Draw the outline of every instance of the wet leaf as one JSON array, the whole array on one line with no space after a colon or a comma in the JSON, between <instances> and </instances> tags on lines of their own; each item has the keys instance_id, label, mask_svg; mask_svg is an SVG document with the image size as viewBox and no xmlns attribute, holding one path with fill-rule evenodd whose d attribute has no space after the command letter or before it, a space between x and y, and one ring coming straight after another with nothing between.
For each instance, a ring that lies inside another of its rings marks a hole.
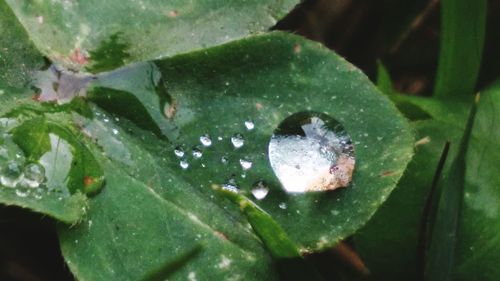
<instances>
[{"instance_id":1,"label":"wet leaf","mask_svg":"<svg viewBox=\"0 0 500 281\"><path fill-rule=\"evenodd\" d=\"M113 69L126 63L170 56L216 45L268 30L298 2L290 0L250 1L218 1L208 0L164 2L156 0L107 2L105 6L99 1L42 1L42 2L7 0L38 48L51 59L79 69L86 65L93 72Z\"/></svg>"},{"instance_id":2,"label":"wet leaf","mask_svg":"<svg viewBox=\"0 0 500 281\"><path fill-rule=\"evenodd\" d=\"M338 240L351 234L364 223L385 199L397 182L412 154L412 135L408 125L386 98L382 96L358 70L334 54L318 45L298 37L281 33L272 33L199 52L192 53L165 60L154 62L160 73L164 90L161 94L151 85L148 96L132 87L126 88L128 77L101 77L96 83L100 88L99 94L105 96L107 87L112 95L120 94L113 90L119 89L121 93L150 100L141 103L143 107L161 112L175 104L175 111L164 119L152 118L175 128L179 134L165 136L171 143L164 157L168 158L181 178L206 193L212 184L222 185L233 182L249 198L257 182L263 181L269 192L265 198L257 202L258 206L271 215L283 228L293 241L304 250L319 250L335 244ZM329 192L315 192L291 195L285 192L271 169L267 154L267 148L272 135L282 121L292 114L306 111L318 112L328 115L341 123L353 140L356 162L352 184L345 188ZM132 114L112 109L111 111L134 122ZM177 146L182 148L184 156L178 158L173 152ZM206 147L200 139L206 135L210 136L211 144ZM251 167L247 169L242 166L242 160L251 162ZM249 130L245 123L251 119L253 126ZM297 53L296 43L301 45L301 51Z\"/></svg>"},{"instance_id":3,"label":"wet leaf","mask_svg":"<svg viewBox=\"0 0 500 281\"><path fill-rule=\"evenodd\" d=\"M89 119L76 115L74 121L89 137L89 141L96 140L95 155L99 155L99 162L103 167L106 179L106 187L90 201L90 207L85 221L72 228L60 227L59 232L63 254L71 269L78 278L86 280L179 280L195 279L200 280L216 279L221 280L277 280L270 257L235 206L210 189L208 194L201 193L198 186L187 184L178 174L178 167L165 158L167 152L161 147L169 145L148 132L142 130L125 120L117 121L96 109L97 118ZM147 149L147 142L163 152L153 153Z\"/></svg>"}]
</instances>

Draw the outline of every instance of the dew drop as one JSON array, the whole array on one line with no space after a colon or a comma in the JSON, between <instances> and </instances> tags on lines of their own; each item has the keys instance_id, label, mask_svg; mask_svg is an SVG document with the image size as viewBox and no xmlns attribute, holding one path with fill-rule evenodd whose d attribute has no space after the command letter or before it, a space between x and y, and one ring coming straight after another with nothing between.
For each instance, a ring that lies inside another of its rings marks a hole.
<instances>
[{"instance_id":1,"label":"dew drop","mask_svg":"<svg viewBox=\"0 0 500 281\"><path fill-rule=\"evenodd\" d=\"M240 159L239 162L243 170L249 170L252 166L253 165L252 161L245 159Z\"/></svg>"},{"instance_id":2,"label":"dew drop","mask_svg":"<svg viewBox=\"0 0 500 281\"><path fill-rule=\"evenodd\" d=\"M178 157L180 158L184 156L185 154L184 149L183 151L182 147L179 146L174 149L174 154Z\"/></svg>"},{"instance_id":3,"label":"dew drop","mask_svg":"<svg viewBox=\"0 0 500 281\"><path fill-rule=\"evenodd\" d=\"M36 188L40 186L43 182L45 178L45 170L43 166L37 163L32 163L27 165L24 169L24 183L28 186L32 188Z\"/></svg>"},{"instance_id":4,"label":"dew drop","mask_svg":"<svg viewBox=\"0 0 500 281\"><path fill-rule=\"evenodd\" d=\"M280 202L282 203L278 203L280 204L278 205L280 209L287 209L287 204L283 202Z\"/></svg>"},{"instance_id":5,"label":"dew drop","mask_svg":"<svg viewBox=\"0 0 500 281\"><path fill-rule=\"evenodd\" d=\"M197 159L200 159L203 155L202 151L199 149L195 147L196 148L193 148L192 152L192 156Z\"/></svg>"},{"instance_id":6,"label":"dew drop","mask_svg":"<svg viewBox=\"0 0 500 281\"><path fill-rule=\"evenodd\" d=\"M222 189L233 192L237 193L238 191L239 193L239 188L233 175L232 177L228 179L228 181L224 184L222 185Z\"/></svg>"},{"instance_id":7,"label":"dew drop","mask_svg":"<svg viewBox=\"0 0 500 281\"><path fill-rule=\"evenodd\" d=\"M189 167L189 163L184 159L182 160L181 160L179 165L180 165L181 168L185 170L186 169Z\"/></svg>"},{"instance_id":8,"label":"dew drop","mask_svg":"<svg viewBox=\"0 0 500 281\"><path fill-rule=\"evenodd\" d=\"M311 112L300 112L292 115L284 120L275 131L270 141L268 149L271 167L286 191L295 193L299 192L320 191L325 191L347 186L351 181L355 163L354 150L350 137L340 123L326 114Z\"/></svg>"},{"instance_id":9,"label":"dew drop","mask_svg":"<svg viewBox=\"0 0 500 281\"><path fill-rule=\"evenodd\" d=\"M22 178L23 174L22 173L21 168L17 162L13 161L10 161L4 165L0 170L0 181L1 185L14 188L17 184Z\"/></svg>"},{"instance_id":10,"label":"dew drop","mask_svg":"<svg viewBox=\"0 0 500 281\"><path fill-rule=\"evenodd\" d=\"M211 135L205 134L201 136L200 135L200 140L201 144L205 147L208 147L212 145L212 140L210 136Z\"/></svg>"},{"instance_id":11,"label":"dew drop","mask_svg":"<svg viewBox=\"0 0 500 281\"><path fill-rule=\"evenodd\" d=\"M244 144L244 136L238 133L231 137L231 142L235 148L241 148Z\"/></svg>"},{"instance_id":12,"label":"dew drop","mask_svg":"<svg viewBox=\"0 0 500 281\"><path fill-rule=\"evenodd\" d=\"M251 191L252 194L257 200L261 200L265 198L269 192L269 189L268 189L263 181L260 181L256 183L254 187Z\"/></svg>"},{"instance_id":13,"label":"dew drop","mask_svg":"<svg viewBox=\"0 0 500 281\"><path fill-rule=\"evenodd\" d=\"M244 124L247 130L251 131L252 130L256 127L255 126L254 122L250 121L252 120L248 120L244 122Z\"/></svg>"},{"instance_id":14,"label":"dew drop","mask_svg":"<svg viewBox=\"0 0 500 281\"><path fill-rule=\"evenodd\" d=\"M113 128L112 131L112 132L114 135L118 135L119 131L117 129Z\"/></svg>"},{"instance_id":15,"label":"dew drop","mask_svg":"<svg viewBox=\"0 0 500 281\"><path fill-rule=\"evenodd\" d=\"M227 156L222 156L221 159L221 163L224 164L228 164L229 160Z\"/></svg>"}]
</instances>

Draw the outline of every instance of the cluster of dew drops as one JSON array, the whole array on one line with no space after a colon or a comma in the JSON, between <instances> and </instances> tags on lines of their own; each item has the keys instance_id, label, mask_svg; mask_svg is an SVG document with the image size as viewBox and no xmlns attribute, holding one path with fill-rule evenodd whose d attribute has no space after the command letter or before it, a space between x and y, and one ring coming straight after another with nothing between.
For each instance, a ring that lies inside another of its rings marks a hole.
<instances>
[{"instance_id":1,"label":"cluster of dew drops","mask_svg":"<svg viewBox=\"0 0 500 281\"><path fill-rule=\"evenodd\" d=\"M251 191L254 197L258 200L264 199L268 195L269 189L265 185L263 181L258 181ZM180 160L179 165L183 170L187 170L190 165L186 157L187 153L181 145L174 148L174 153ZM241 149L245 144L245 137L240 133L236 133L230 137L230 142L235 149ZM235 192L238 192L239 189L233 176L227 182L222 185L224 189ZM212 146L213 142L211 136L208 134L204 134L199 137L200 144L205 148ZM239 159L239 163L244 173L245 172L251 169L253 164L251 160L244 158ZM192 157L195 159L201 159L203 156L203 151L198 147L194 147L191 152ZM247 131L252 131L255 127L254 121L248 120L243 122ZM230 162L227 156L223 155L220 159L221 163L226 165ZM223 140L223 137L218 137L219 142ZM205 167L203 163L201 167ZM245 174L242 175L244 178Z\"/></svg>"},{"instance_id":2,"label":"cluster of dew drops","mask_svg":"<svg viewBox=\"0 0 500 281\"><path fill-rule=\"evenodd\" d=\"M14 155L9 155L7 148L0 144L0 182L1 186L9 188L14 188L17 196L24 197L31 195L36 199L42 199L44 190L41 188L45 181L45 169L41 164L33 162L26 162L23 154L17 153Z\"/></svg>"}]
</instances>

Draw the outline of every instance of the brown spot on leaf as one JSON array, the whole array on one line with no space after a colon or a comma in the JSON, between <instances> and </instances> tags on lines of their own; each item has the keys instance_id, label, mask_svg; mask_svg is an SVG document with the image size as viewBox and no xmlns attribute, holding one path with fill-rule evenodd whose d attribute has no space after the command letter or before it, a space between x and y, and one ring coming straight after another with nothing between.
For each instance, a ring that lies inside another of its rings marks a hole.
<instances>
[{"instance_id":1,"label":"brown spot on leaf","mask_svg":"<svg viewBox=\"0 0 500 281\"><path fill-rule=\"evenodd\" d=\"M415 147L420 146L418 145L423 145L429 143L431 140L432 139L428 136L425 137L415 142Z\"/></svg>"},{"instance_id":2,"label":"brown spot on leaf","mask_svg":"<svg viewBox=\"0 0 500 281\"><path fill-rule=\"evenodd\" d=\"M71 55L70 54L69 58L72 62L80 65L84 65L88 63L88 57L79 49L81 48L75 48L75 49Z\"/></svg>"},{"instance_id":3,"label":"brown spot on leaf","mask_svg":"<svg viewBox=\"0 0 500 281\"><path fill-rule=\"evenodd\" d=\"M295 43L294 48L293 50L295 54L297 54L301 53L301 46L300 44L296 44Z\"/></svg>"},{"instance_id":4,"label":"brown spot on leaf","mask_svg":"<svg viewBox=\"0 0 500 281\"><path fill-rule=\"evenodd\" d=\"M393 176L397 174L397 172L393 171L385 171L381 173L381 176L385 177L389 176Z\"/></svg>"},{"instance_id":5,"label":"brown spot on leaf","mask_svg":"<svg viewBox=\"0 0 500 281\"><path fill-rule=\"evenodd\" d=\"M261 110L264 106L260 103L256 103L255 106L257 110Z\"/></svg>"},{"instance_id":6,"label":"brown spot on leaf","mask_svg":"<svg viewBox=\"0 0 500 281\"><path fill-rule=\"evenodd\" d=\"M223 233L218 231L214 231L214 234L218 237L224 240L229 240L227 236Z\"/></svg>"},{"instance_id":7,"label":"brown spot on leaf","mask_svg":"<svg viewBox=\"0 0 500 281\"><path fill-rule=\"evenodd\" d=\"M167 106L165 106L164 110L164 114L166 118L170 119L174 118L177 111L177 103L174 101Z\"/></svg>"},{"instance_id":8,"label":"brown spot on leaf","mask_svg":"<svg viewBox=\"0 0 500 281\"><path fill-rule=\"evenodd\" d=\"M93 178L89 176L84 176L83 181L84 187L87 187L95 183L95 182L94 178Z\"/></svg>"},{"instance_id":9,"label":"brown spot on leaf","mask_svg":"<svg viewBox=\"0 0 500 281\"><path fill-rule=\"evenodd\" d=\"M173 10L169 12L168 15L169 17L174 18L178 16L179 15L178 11L174 10Z\"/></svg>"}]
</instances>

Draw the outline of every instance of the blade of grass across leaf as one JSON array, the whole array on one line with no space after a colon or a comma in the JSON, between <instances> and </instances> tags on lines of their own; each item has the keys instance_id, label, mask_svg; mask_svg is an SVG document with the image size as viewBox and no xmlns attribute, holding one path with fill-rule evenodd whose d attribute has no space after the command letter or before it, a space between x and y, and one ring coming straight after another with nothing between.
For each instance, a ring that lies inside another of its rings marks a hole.
<instances>
[{"instance_id":1,"label":"blade of grass across leaf","mask_svg":"<svg viewBox=\"0 0 500 281\"><path fill-rule=\"evenodd\" d=\"M469 99L474 92L481 61L485 33L487 0L442 0L441 5L442 14L441 17L441 38L440 55L434 94L438 97L448 98L452 97Z\"/></svg>"},{"instance_id":2,"label":"blade of grass across leaf","mask_svg":"<svg viewBox=\"0 0 500 281\"><path fill-rule=\"evenodd\" d=\"M438 188L440 189L436 212L435 210L436 215L431 226L429 248L426 257L426 264L424 276L424 280L429 281L442 281L453 280L453 268L454 266L458 232L464 191L465 175L465 161L468 145L476 111L476 106L473 104L468 120L465 131L459 146L459 152L457 157L452 163L449 171L443 178Z\"/></svg>"},{"instance_id":3,"label":"blade of grass across leaf","mask_svg":"<svg viewBox=\"0 0 500 281\"><path fill-rule=\"evenodd\" d=\"M500 258L500 242L499 238L500 224L500 178L499 174L500 160L500 132L499 128L500 116L500 81L498 81L482 92L473 127L466 157L465 186L464 204L460 224L458 246L456 260L456 271L455 280L465 281L472 280L493 281L500 280L500 267L497 266L497 262Z\"/></svg>"}]
</instances>

